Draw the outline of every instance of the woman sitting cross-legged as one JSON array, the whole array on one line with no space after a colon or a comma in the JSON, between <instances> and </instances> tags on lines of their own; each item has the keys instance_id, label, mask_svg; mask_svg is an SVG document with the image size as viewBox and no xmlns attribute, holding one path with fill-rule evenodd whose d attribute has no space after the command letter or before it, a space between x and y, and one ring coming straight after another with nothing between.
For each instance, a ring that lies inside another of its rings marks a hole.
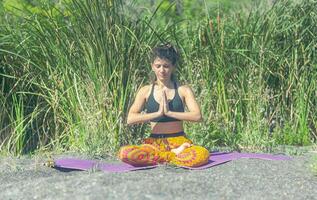
<instances>
[{"instance_id":1,"label":"woman sitting cross-legged","mask_svg":"<svg viewBox=\"0 0 317 200\"><path fill-rule=\"evenodd\" d=\"M127 119L128 124L142 123L151 121L151 135L143 140L142 145L129 145L121 147L118 153L118 157L123 161L134 166L150 166L164 163L168 163L180 166L197 167L206 164L209 158L209 153L207 149L200 146L194 145L192 141L185 135L183 127L183 121L187 121L198 122L202 120L201 112L191 88L187 85L181 85L174 80L178 57L176 49L171 45L167 44L156 47L152 50L151 67L155 74L156 79L152 84L142 87L136 95L134 102L129 111ZM145 107L146 113L141 113ZM188 111L185 112L185 105Z\"/></svg>"}]
</instances>

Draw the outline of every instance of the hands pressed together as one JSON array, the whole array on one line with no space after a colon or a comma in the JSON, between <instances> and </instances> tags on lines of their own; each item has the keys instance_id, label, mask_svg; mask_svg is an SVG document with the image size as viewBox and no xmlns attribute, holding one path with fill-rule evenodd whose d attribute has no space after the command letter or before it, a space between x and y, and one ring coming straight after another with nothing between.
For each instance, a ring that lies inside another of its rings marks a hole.
<instances>
[{"instance_id":1,"label":"hands pressed together","mask_svg":"<svg viewBox=\"0 0 317 200\"><path fill-rule=\"evenodd\" d=\"M170 111L169 110L168 99L167 101L166 91L164 88L162 91L160 104L158 112L159 113L159 117L164 116L164 115L167 116Z\"/></svg>"}]
</instances>

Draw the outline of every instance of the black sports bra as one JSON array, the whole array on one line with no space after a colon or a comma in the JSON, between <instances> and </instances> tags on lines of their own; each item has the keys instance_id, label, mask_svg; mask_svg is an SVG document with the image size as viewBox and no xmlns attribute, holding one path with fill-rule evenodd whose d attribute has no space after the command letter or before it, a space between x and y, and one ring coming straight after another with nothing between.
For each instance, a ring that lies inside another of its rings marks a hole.
<instances>
[{"instance_id":1,"label":"black sports bra","mask_svg":"<svg viewBox=\"0 0 317 200\"><path fill-rule=\"evenodd\" d=\"M180 112L184 112L184 106L182 101L178 93L178 90L176 82L174 82L175 93L174 98L170 101L168 102L169 110L171 111ZM146 112L149 113L157 112L159 109L159 104L154 98L154 85L153 83L150 95L145 105ZM150 121L153 122L163 122L180 121L180 120L170 117L165 116L161 116Z\"/></svg>"}]
</instances>

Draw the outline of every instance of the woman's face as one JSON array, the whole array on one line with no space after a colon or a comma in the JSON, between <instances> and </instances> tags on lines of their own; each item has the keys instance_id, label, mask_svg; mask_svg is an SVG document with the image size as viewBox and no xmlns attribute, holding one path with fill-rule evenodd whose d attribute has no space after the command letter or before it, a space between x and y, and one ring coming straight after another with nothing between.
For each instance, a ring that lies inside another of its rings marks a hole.
<instances>
[{"instance_id":1,"label":"woman's face","mask_svg":"<svg viewBox=\"0 0 317 200\"><path fill-rule=\"evenodd\" d=\"M175 68L169 60L158 58L156 58L152 64L152 69L154 72L158 80L163 81L170 80L171 78L172 73L174 72Z\"/></svg>"}]
</instances>

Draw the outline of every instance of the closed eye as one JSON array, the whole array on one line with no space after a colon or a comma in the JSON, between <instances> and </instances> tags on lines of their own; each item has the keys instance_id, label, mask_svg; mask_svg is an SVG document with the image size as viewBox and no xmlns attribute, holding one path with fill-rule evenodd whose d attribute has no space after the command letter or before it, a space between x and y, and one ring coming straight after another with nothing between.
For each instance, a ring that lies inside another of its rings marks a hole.
<instances>
[{"instance_id":1,"label":"closed eye","mask_svg":"<svg viewBox=\"0 0 317 200\"><path fill-rule=\"evenodd\" d=\"M171 66L167 65L161 65L158 64L154 65L156 68L160 68L162 66L165 68L169 68Z\"/></svg>"}]
</instances>

